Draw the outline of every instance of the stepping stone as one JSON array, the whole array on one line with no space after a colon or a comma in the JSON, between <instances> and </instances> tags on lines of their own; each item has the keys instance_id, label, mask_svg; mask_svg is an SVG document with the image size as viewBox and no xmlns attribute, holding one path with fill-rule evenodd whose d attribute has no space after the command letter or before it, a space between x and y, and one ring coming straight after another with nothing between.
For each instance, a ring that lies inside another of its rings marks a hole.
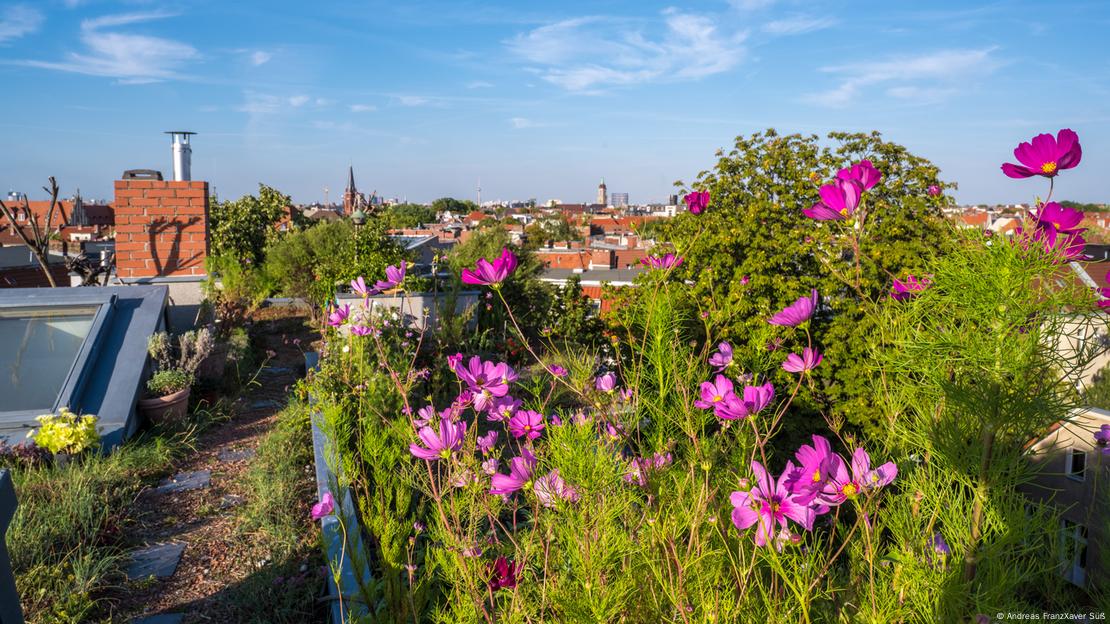
<instances>
[{"instance_id":1,"label":"stepping stone","mask_svg":"<svg viewBox=\"0 0 1110 624\"><path fill-rule=\"evenodd\" d=\"M179 624L182 620L184 614L176 613L170 613L168 614L160 614L139 618L132 620L132 624Z\"/></svg>"},{"instance_id":2,"label":"stepping stone","mask_svg":"<svg viewBox=\"0 0 1110 624\"><path fill-rule=\"evenodd\" d=\"M250 409L277 409L282 407L281 403L275 400L269 399L264 399L253 402L249 406Z\"/></svg>"},{"instance_id":3,"label":"stepping stone","mask_svg":"<svg viewBox=\"0 0 1110 624\"><path fill-rule=\"evenodd\" d=\"M220 462L235 462L253 458L256 454L255 449L223 449L218 452L217 457Z\"/></svg>"},{"instance_id":4,"label":"stepping stone","mask_svg":"<svg viewBox=\"0 0 1110 624\"><path fill-rule=\"evenodd\" d=\"M159 578L170 578L174 573L186 546L184 542L169 542L171 543L155 544L133 552L131 556L131 562L126 571L127 577L131 580L145 579L152 576Z\"/></svg>"},{"instance_id":5,"label":"stepping stone","mask_svg":"<svg viewBox=\"0 0 1110 624\"><path fill-rule=\"evenodd\" d=\"M227 509L241 505L245 503L245 498L238 495L225 495L220 502L220 509Z\"/></svg>"},{"instance_id":6,"label":"stepping stone","mask_svg":"<svg viewBox=\"0 0 1110 624\"><path fill-rule=\"evenodd\" d=\"M199 471L180 473L162 482L153 492L161 494L174 493L191 490L205 488L210 484L211 473L208 469Z\"/></svg>"}]
</instances>

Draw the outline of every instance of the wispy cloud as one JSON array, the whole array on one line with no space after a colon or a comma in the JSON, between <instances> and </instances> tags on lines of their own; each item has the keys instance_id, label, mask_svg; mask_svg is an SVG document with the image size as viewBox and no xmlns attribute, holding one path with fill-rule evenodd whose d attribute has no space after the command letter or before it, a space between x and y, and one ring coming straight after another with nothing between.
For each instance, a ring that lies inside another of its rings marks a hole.
<instances>
[{"instance_id":1,"label":"wispy cloud","mask_svg":"<svg viewBox=\"0 0 1110 624\"><path fill-rule=\"evenodd\" d=\"M409 107L417 107L427 105L433 101L429 97L414 95L396 95L395 98L401 105Z\"/></svg>"},{"instance_id":2,"label":"wispy cloud","mask_svg":"<svg viewBox=\"0 0 1110 624\"><path fill-rule=\"evenodd\" d=\"M778 20L771 21L765 24L761 28L765 33L776 35L798 35L828 28L838 24L837 19L803 16L795 16Z\"/></svg>"},{"instance_id":3,"label":"wispy cloud","mask_svg":"<svg viewBox=\"0 0 1110 624\"><path fill-rule=\"evenodd\" d=\"M527 118L519 117L512 117L509 121L514 129L522 129L546 127L551 124L535 121Z\"/></svg>"},{"instance_id":4,"label":"wispy cloud","mask_svg":"<svg viewBox=\"0 0 1110 624\"><path fill-rule=\"evenodd\" d=\"M494 85L490 82L478 80L466 84L466 88L473 89L492 88Z\"/></svg>"},{"instance_id":5,"label":"wispy cloud","mask_svg":"<svg viewBox=\"0 0 1110 624\"><path fill-rule=\"evenodd\" d=\"M259 50L251 53L249 58L252 65L257 66L264 65L272 59L272 54Z\"/></svg>"},{"instance_id":6,"label":"wispy cloud","mask_svg":"<svg viewBox=\"0 0 1110 624\"><path fill-rule=\"evenodd\" d=\"M155 82L179 77L178 70L187 63L200 57L199 52L190 45L166 38L110 31L106 30L119 27L172 17L173 14L162 12L146 12L109 15L82 21L80 39L87 49L86 53L69 53L64 61L25 60L18 64L60 71L115 78L124 83L144 83Z\"/></svg>"},{"instance_id":7,"label":"wispy cloud","mask_svg":"<svg viewBox=\"0 0 1110 624\"><path fill-rule=\"evenodd\" d=\"M0 45L19 38L37 31L44 20L42 12L32 7L25 5L14 5L5 8L0 14Z\"/></svg>"},{"instance_id":8,"label":"wispy cloud","mask_svg":"<svg viewBox=\"0 0 1110 624\"><path fill-rule=\"evenodd\" d=\"M373 112L377 110L377 107L373 105L361 104L350 104L349 107L350 112L355 113Z\"/></svg>"},{"instance_id":9,"label":"wispy cloud","mask_svg":"<svg viewBox=\"0 0 1110 624\"><path fill-rule=\"evenodd\" d=\"M253 115L267 115L299 109L317 110L329 106L334 102L324 98L314 98L306 94L284 95L267 94L248 90L244 92L244 102L235 110Z\"/></svg>"},{"instance_id":10,"label":"wispy cloud","mask_svg":"<svg viewBox=\"0 0 1110 624\"><path fill-rule=\"evenodd\" d=\"M992 56L995 48L978 49L953 49L915 56L891 57L885 60L824 67L821 71L842 76L843 80L833 89L820 93L810 94L806 99L822 105L835 107L847 105L869 88L884 88L885 95L903 99L927 98L933 101L944 98L957 92L957 87L966 88L971 81L989 74L1001 66L1001 62Z\"/></svg>"},{"instance_id":11,"label":"wispy cloud","mask_svg":"<svg viewBox=\"0 0 1110 624\"><path fill-rule=\"evenodd\" d=\"M751 11L769 7L775 4L777 0L729 0L729 4L738 9L746 11Z\"/></svg>"},{"instance_id":12,"label":"wispy cloud","mask_svg":"<svg viewBox=\"0 0 1110 624\"><path fill-rule=\"evenodd\" d=\"M516 36L506 43L512 52L533 65L544 80L571 91L586 92L614 86L696 79L726 71L738 65L746 53L743 44L746 32L722 32L712 17L668 9L646 26L624 19L592 16L565 20L546 25Z\"/></svg>"}]
</instances>

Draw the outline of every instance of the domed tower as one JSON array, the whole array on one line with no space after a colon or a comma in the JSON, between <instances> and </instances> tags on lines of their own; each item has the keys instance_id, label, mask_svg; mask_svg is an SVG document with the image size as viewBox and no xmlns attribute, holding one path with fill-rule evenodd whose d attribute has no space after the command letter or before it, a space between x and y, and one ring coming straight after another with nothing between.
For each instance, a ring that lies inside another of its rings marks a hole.
<instances>
[{"instance_id":1,"label":"domed tower","mask_svg":"<svg viewBox=\"0 0 1110 624\"><path fill-rule=\"evenodd\" d=\"M597 198L597 204L603 206L607 206L608 204L607 188L603 178L602 178L601 182L598 187Z\"/></svg>"}]
</instances>

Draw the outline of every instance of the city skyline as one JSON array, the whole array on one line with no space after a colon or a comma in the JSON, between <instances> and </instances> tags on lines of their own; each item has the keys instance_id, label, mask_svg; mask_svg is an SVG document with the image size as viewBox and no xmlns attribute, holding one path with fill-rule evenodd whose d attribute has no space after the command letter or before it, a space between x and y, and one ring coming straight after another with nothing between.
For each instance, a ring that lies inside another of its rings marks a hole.
<instances>
[{"instance_id":1,"label":"city skyline","mask_svg":"<svg viewBox=\"0 0 1110 624\"><path fill-rule=\"evenodd\" d=\"M1110 9L1096 2L1041 3L1001 2L970 8L950 1L915 10L865 2L846 13L831 3L754 0L688 3L679 8L656 2L559 3L518 9L507 3L418 2L397 6L373 1L307 9L246 3L230 7L207 0L158 1L61 0L0 5L0 68L13 95L0 104L8 148L0 161L1 185L37 198L46 176L57 176L64 193L109 198L112 183L126 168L170 169L169 140L160 132L181 127L198 132L193 153L194 178L207 180L227 199L254 192L261 181L304 203L341 198L348 164L358 173L360 190L426 203L442 195L474 200L480 179L483 199L589 202L601 177L637 204L666 201L677 178L689 182L738 136L773 126L781 132L877 131L941 166L943 179L960 183L959 203L1027 203L1047 189L1032 182L1011 184L998 169L1019 141L1065 127L1076 129L1084 143L1084 163L1056 193L1060 199L1107 201L1101 182L1110 163L1110 117L1103 108L1110 83L1100 31L1110 22Z\"/></svg>"}]
</instances>

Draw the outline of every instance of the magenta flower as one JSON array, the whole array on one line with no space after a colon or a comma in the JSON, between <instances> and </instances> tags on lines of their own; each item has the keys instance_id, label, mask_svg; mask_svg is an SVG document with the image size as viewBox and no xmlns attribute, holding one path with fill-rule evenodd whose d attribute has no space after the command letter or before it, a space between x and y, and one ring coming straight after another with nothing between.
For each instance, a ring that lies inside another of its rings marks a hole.
<instances>
[{"instance_id":1,"label":"magenta flower","mask_svg":"<svg viewBox=\"0 0 1110 624\"><path fill-rule=\"evenodd\" d=\"M832 452L829 441L825 437L818 435L812 435L813 445L802 445L796 452L795 458L799 461L799 466L795 473L788 478L788 486L803 499L812 499L822 493L831 481L833 475L838 469L843 467L844 462L839 456ZM824 513L829 509L825 506L821 506L814 509L819 514Z\"/></svg>"},{"instance_id":2,"label":"magenta flower","mask_svg":"<svg viewBox=\"0 0 1110 624\"><path fill-rule=\"evenodd\" d=\"M936 197L941 195L942 191L941 187L934 184L927 187L927 194L931 197Z\"/></svg>"},{"instance_id":3,"label":"magenta flower","mask_svg":"<svg viewBox=\"0 0 1110 624\"><path fill-rule=\"evenodd\" d=\"M817 290L813 289L811 295L807 297L802 297L771 317L768 321L770 324L782 326L798 326L811 318L815 310L819 300L819 296Z\"/></svg>"},{"instance_id":4,"label":"magenta flower","mask_svg":"<svg viewBox=\"0 0 1110 624\"><path fill-rule=\"evenodd\" d=\"M931 283L927 277L917 278L911 274L907 276L905 281L894 279L892 290L890 297L897 301L905 301L911 298L917 293L926 289Z\"/></svg>"},{"instance_id":5,"label":"magenta flower","mask_svg":"<svg viewBox=\"0 0 1110 624\"><path fill-rule=\"evenodd\" d=\"M362 297L367 298L372 294L368 288L363 277L359 275L359 277L351 281L350 285L353 293L357 294Z\"/></svg>"},{"instance_id":6,"label":"magenta flower","mask_svg":"<svg viewBox=\"0 0 1110 624\"><path fill-rule=\"evenodd\" d=\"M733 360L733 347L727 342L721 342L718 346L718 351L713 354L709 359L708 363L717 368L717 372L721 372L731 364Z\"/></svg>"},{"instance_id":7,"label":"magenta flower","mask_svg":"<svg viewBox=\"0 0 1110 624\"><path fill-rule=\"evenodd\" d=\"M327 321L328 325L334 327L338 327L346 321L350 314L350 304L346 304L341 308L336 305L328 316Z\"/></svg>"},{"instance_id":8,"label":"magenta flower","mask_svg":"<svg viewBox=\"0 0 1110 624\"><path fill-rule=\"evenodd\" d=\"M465 367L456 366L456 373L461 380L468 385L468 389L472 393L475 410L484 411L491 406L496 398L507 396L509 388L509 384L517 379L517 375L514 370L505 363L495 363L481 360L479 356L472 356Z\"/></svg>"},{"instance_id":9,"label":"magenta flower","mask_svg":"<svg viewBox=\"0 0 1110 624\"><path fill-rule=\"evenodd\" d=\"M702 409L714 409L728 398L734 395L734 386L731 380L723 375L718 374L713 382L703 382L700 387L700 399L695 401L695 407Z\"/></svg>"},{"instance_id":10,"label":"magenta flower","mask_svg":"<svg viewBox=\"0 0 1110 624\"><path fill-rule=\"evenodd\" d=\"M497 495L508 495L523 488L531 481L533 471L538 462L534 455L527 448L523 448L520 456L510 459L510 471L508 475L498 473L492 476L490 493Z\"/></svg>"},{"instance_id":11,"label":"magenta flower","mask_svg":"<svg viewBox=\"0 0 1110 624\"><path fill-rule=\"evenodd\" d=\"M518 410L510 419L508 423L509 432L516 438L527 437L530 441L540 437L545 426L543 422L543 415L531 410Z\"/></svg>"},{"instance_id":12,"label":"magenta flower","mask_svg":"<svg viewBox=\"0 0 1110 624\"><path fill-rule=\"evenodd\" d=\"M684 196L684 200L691 214L698 215L706 209L711 196L708 191L694 191Z\"/></svg>"},{"instance_id":13,"label":"magenta flower","mask_svg":"<svg viewBox=\"0 0 1110 624\"><path fill-rule=\"evenodd\" d=\"M1078 166L1082 156L1082 150L1076 133L1069 129L1061 129L1055 138L1049 134L1040 134L1034 137L1031 142L1022 142L1014 151L1014 156L1022 165L1006 163L1001 166L1003 173L1012 178L1026 178L1037 175L1050 178L1056 176L1060 171Z\"/></svg>"},{"instance_id":14,"label":"magenta flower","mask_svg":"<svg viewBox=\"0 0 1110 624\"><path fill-rule=\"evenodd\" d=\"M489 565L490 579L488 583L491 593L500 589L511 589L517 587L518 575L523 568L523 564L516 564L502 556L497 558L494 562Z\"/></svg>"},{"instance_id":15,"label":"magenta flower","mask_svg":"<svg viewBox=\"0 0 1110 624\"><path fill-rule=\"evenodd\" d=\"M616 387L617 379L615 373L609 372L599 376L595 380L595 388L599 391L609 393L613 392Z\"/></svg>"},{"instance_id":16,"label":"magenta flower","mask_svg":"<svg viewBox=\"0 0 1110 624\"><path fill-rule=\"evenodd\" d=\"M466 434L466 421L454 423L447 419L441 419L439 425L439 431L438 435L431 427L427 426L420 429L418 436L426 447L421 447L415 444L410 444L410 451L415 457L429 461L449 458L453 452L460 449Z\"/></svg>"},{"instance_id":17,"label":"magenta flower","mask_svg":"<svg viewBox=\"0 0 1110 624\"><path fill-rule=\"evenodd\" d=\"M464 355L461 353L457 353L453 355L447 356L447 360L448 368L453 372L457 372L457 368L464 358Z\"/></svg>"},{"instance_id":18,"label":"magenta flower","mask_svg":"<svg viewBox=\"0 0 1110 624\"><path fill-rule=\"evenodd\" d=\"M727 420L743 419L758 413L767 407L774 397L774 389L772 383L768 382L760 386L745 386L741 397L734 394L728 397L722 402L717 404L715 408L715 414L720 418Z\"/></svg>"},{"instance_id":19,"label":"magenta flower","mask_svg":"<svg viewBox=\"0 0 1110 624\"><path fill-rule=\"evenodd\" d=\"M815 220L843 220L851 216L858 207L862 192L862 188L859 182L854 180L837 180L836 182L820 187L819 192L821 200L808 209L803 209L803 214Z\"/></svg>"},{"instance_id":20,"label":"magenta flower","mask_svg":"<svg viewBox=\"0 0 1110 624\"><path fill-rule=\"evenodd\" d=\"M481 467L484 473L488 475L493 475L497 472L499 464L498 460L495 458L488 458L481 463Z\"/></svg>"},{"instance_id":21,"label":"magenta flower","mask_svg":"<svg viewBox=\"0 0 1110 624\"><path fill-rule=\"evenodd\" d=\"M360 336L364 336L368 335L372 332L371 328L361 324L356 324L349 327L352 334Z\"/></svg>"},{"instance_id":22,"label":"magenta flower","mask_svg":"<svg viewBox=\"0 0 1110 624\"><path fill-rule=\"evenodd\" d=\"M1064 207L1054 202L1050 202L1040 206L1032 215L1035 220L1035 229L1032 236L1034 240L1043 241L1046 252L1050 252L1054 249L1060 250L1066 259L1072 259L1082 254L1086 242L1082 235L1087 229L1078 227L1084 218L1084 213L1077 209Z\"/></svg>"},{"instance_id":23,"label":"magenta flower","mask_svg":"<svg viewBox=\"0 0 1110 624\"><path fill-rule=\"evenodd\" d=\"M486 434L477 438L477 445L482 454L487 455L493 450L497 442L499 435L498 431L492 430Z\"/></svg>"},{"instance_id":24,"label":"magenta flower","mask_svg":"<svg viewBox=\"0 0 1110 624\"><path fill-rule=\"evenodd\" d=\"M773 480L760 463L754 460L751 465L755 478L755 484L750 490L732 492L730 499L733 506L732 520L737 529L744 530L758 523L754 541L757 546L764 546L771 542L779 532L780 527L784 529L788 528L787 519L793 520L808 530L812 530L815 514L806 501L802 501L786 487L787 477L795 471L792 462L787 462L786 468L777 481Z\"/></svg>"},{"instance_id":25,"label":"magenta flower","mask_svg":"<svg viewBox=\"0 0 1110 624\"><path fill-rule=\"evenodd\" d=\"M641 263L655 269L671 269L676 268L683 263L683 258L672 253L668 253L662 257L652 256L647 256L641 260Z\"/></svg>"},{"instance_id":26,"label":"magenta flower","mask_svg":"<svg viewBox=\"0 0 1110 624\"><path fill-rule=\"evenodd\" d=\"M829 478L816 498L818 502L832 506L839 505L849 499L853 499L862 492L879 489L893 482L897 475L897 466L891 461L873 470L870 466L870 456L861 448L855 448L849 468L837 454L831 457L829 469Z\"/></svg>"},{"instance_id":27,"label":"magenta flower","mask_svg":"<svg viewBox=\"0 0 1110 624\"><path fill-rule=\"evenodd\" d=\"M516 413L523 401L512 398L514 397L507 395L494 399L490 405L487 414L487 420L495 422L498 422L510 419Z\"/></svg>"},{"instance_id":28,"label":"magenta flower","mask_svg":"<svg viewBox=\"0 0 1110 624\"><path fill-rule=\"evenodd\" d=\"M398 266L388 266L385 270L386 280L376 282L375 287L375 291L383 291L388 290L400 285L404 280L406 272L406 264L403 260Z\"/></svg>"},{"instance_id":29,"label":"magenta flower","mask_svg":"<svg viewBox=\"0 0 1110 624\"><path fill-rule=\"evenodd\" d=\"M1104 447L1110 446L1110 424L1104 424L1098 431L1094 432L1094 443ZM1104 450L1101 452L1105 453L1108 451Z\"/></svg>"},{"instance_id":30,"label":"magenta flower","mask_svg":"<svg viewBox=\"0 0 1110 624\"><path fill-rule=\"evenodd\" d=\"M840 170L837 175L838 180L857 182L863 191L869 190L879 183L883 175L872 164L870 160L866 159L850 167Z\"/></svg>"},{"instance_id":31,"label":"magenta flower","mask_svg":"<svg viewBox=\"0 0 1110 624\"><path fill-rule=\"evenodd\" d=\"M561 366L557 365L552 365L547 368L549 373L555 377L564 377L568 375L567 369Z\"/></svg>"},{"instance_id":32,"label":"magenta flower","mask_svg":"<svg viewBox=\"0 0 1110 624\"><path fill-rule=\"evenodd\" d=\"M818 351L809 347L805 347L801 356L793 353L788 355L786 361L782 364L782 368L788 372L799 373L807 373L816 367L822 361L823 357Z\"/></svg>"},{"instance_id":33,"label":"magenta flower","mask_svg":"<svg viewBox=\"0 0 1110 624\"><path fill-rule=\"evenodd\" d=\"M414 425L418 428L429 426L432 421L436 418L437 414L434 406L430 404L417 410L417 417L413 419Z\"/></svg>"},{"instance_id":34,"label":"magenta flower","mask_svg":"<svg viewBox=\"0 0 1110 624\"><path fill-rule=\"evenodd\" d=\"M514 272L518 265L518 258L507 248L503 248L500 256L491 263L483 258L478 260L474 270L468 269L463 269L461 278L464 283L475 285L487 285L492 287L499 288L501 283Z\"/></svg>"},{"instance_id":35,"label":"magenta flower","mask_svg":"<svg viewBox=\"0 0 1110 624\"><path fill-rule=\"evenodd\" d=\"M325 492L319 501L312 506L311 511L311 519L318 520L330 515L334 512L335 504L335 500L331 492Z\"/></svg>"},{"instance_id":36,"label":"magenta flower","mask_svg":"<svg viewBox=\"0 0 1110 624\"><path fill-rule=\"evenodd\" d=\"M647 485L647 480L650 473L660 470L673 462L673 453L663 453L655 452L651 457L633 458L630 463L629 470L623 477L625 481L642 487Z\"/></svg>"},{"instance_id":37,"label":"magenta flower","mask_svg":"<svg viewBox=\"0 0 1110 624\"><path fill-rule=\"evenodd\" d=\"M541 505L551 508L555 507L559 499L574 502L579 499L579 495L575 489L564 482L557 469L537 479L532 487Z\"/></svg>"}]
</instances>

